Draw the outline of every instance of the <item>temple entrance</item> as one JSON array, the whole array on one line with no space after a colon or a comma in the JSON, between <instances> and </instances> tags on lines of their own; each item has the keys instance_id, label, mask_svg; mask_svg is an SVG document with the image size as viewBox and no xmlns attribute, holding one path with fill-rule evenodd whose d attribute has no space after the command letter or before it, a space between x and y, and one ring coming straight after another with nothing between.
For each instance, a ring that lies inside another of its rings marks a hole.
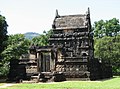
<instances>
[{"instance_id":1,"label":"temple entrance","mask_svg":"<svg viewBox=\"0 0 120 89\"><path fill-rule=\"evenodd\" d=\"M51 56L50 52L44 53L46 52L41 52L39 56L40 56L39 59L38 66L39 64L39 71L42 72L50 72L50 64Z\"/></svg>"},{"instance_id":2,"label":"temple entrance","mask_svg":"<svg viewBox=\"0 0 120 89\"><path fill-rule=\"evenodd\" d=\"M42 53L41 56L41 72L50 72L50 61L51 57L50 59L50 53Z\"/></svg>"},{"instance_id":3,"label":"temple entrance","mask_svg":"<svg viewBox=\"0 0 120 89\"><path fill-rule=\"evenodd\" d=\"M39 55L38 59L39 57L38 62L38 68L39 72L49 72L53 71L54 67L54 62L51 49L45 48L47 49L43 48L42 50L39 50L38 57Z\"/></svg>"}]
</instances>

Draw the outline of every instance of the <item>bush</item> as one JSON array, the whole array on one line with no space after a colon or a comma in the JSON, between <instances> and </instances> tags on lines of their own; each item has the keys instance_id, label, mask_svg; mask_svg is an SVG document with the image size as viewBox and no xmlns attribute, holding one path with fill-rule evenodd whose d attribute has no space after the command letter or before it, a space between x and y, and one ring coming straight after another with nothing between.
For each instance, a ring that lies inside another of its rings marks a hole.
<instances>
[{"instance_id":1,"label":"bush","mask_svg":"<svg viewBox=\"0 0 120 89\"><path fill-rule=\"evenodd\" d=\"M4 63L0 68L0 78L5 77L7 77L9 70L9 68L8 63Z\"/></svg>"}]
</instances>

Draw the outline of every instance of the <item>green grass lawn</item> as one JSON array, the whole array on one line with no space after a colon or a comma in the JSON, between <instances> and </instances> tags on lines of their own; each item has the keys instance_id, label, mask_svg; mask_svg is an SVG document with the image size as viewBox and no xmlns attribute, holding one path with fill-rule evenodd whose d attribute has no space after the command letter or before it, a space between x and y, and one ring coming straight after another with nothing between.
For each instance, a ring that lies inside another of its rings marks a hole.
<instances>
[{"instance_id":1,"label":"green grass lawn","mask_svg":"<svg viewBox=\"0 0 120 89\"><path fill-rule=\"evenodd\" d=\"M108 80L96 81L70 81L60 82L46 83L40 83L26 84L18 84L10 87L4 88L7 89L120 89L120 77L116 77Z\"/></svg>"}]
</instances>

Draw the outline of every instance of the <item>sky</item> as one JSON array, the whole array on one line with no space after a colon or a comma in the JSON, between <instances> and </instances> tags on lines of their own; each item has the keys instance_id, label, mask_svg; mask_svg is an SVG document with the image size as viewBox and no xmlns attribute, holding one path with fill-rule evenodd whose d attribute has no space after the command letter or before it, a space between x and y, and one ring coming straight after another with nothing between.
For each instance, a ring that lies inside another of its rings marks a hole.
<instances>
[{"instance_id":1,"label":"sky","mask_svg":"<svg viewBox=\"0 0 120 89\"><path fill-rule=\"evenodd\" d=\"M6 20L9 26L7 30L8 32L8 34L16 34L21 33L23 34L27 32L36 32L42 34L44 30L47 31L51 29L52 28L52 24L55 17L55 12L57 8L59 15L64 15L81 14L85 14L89 6L90 10L90 13L92 25L95 21L98 21L102 19L104 20L108 20L114 18L120 19L120 0L0 0L0 14L6 17Z\"/></svg>"}]
</instances>

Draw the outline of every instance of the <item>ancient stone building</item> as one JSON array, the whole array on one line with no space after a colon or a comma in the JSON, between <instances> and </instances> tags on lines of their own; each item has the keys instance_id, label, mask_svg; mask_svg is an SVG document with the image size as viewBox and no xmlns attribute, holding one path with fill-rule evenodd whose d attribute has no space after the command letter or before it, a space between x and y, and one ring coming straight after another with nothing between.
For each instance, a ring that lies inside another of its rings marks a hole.
<instances>
[{"instance_id":1,"label":"ancient stone building","mask_svg":"<svg viewBox=\"0 0 120 89\"><path fill-rule=\"evenodd\" d=\"M89 8L85 15L84 14L70 15L66 15L62 16L58 14L58 11L56 11L56 15L52 25L53 33L50 37L49 42L49 46L40 46L42 47L36 46L31 46L30 51L31 54L34 55L33 61L29 61L32 59L28 58L25 63L25 61L25 59L20 59L18 65L26 63L25 64L26 72L26 76L33 77L36 73L39 77L39 79L43 81L46 80L46 81L52 79L55 81L59 81L71 79L84 80L94 80L103 78L107 78L112 77L112 75L111 66L107 63L103 63L98 61L100 60L94 58L94 47L93 43L94 43L93 37L91 29L90 13Z\"/></svg>"},{"instance_id":2,"label":"ancient stone building","mask_svg":"<svg viewBox=\"0 0 120 89\"><path fill-rule=\"evenodd\" d=\"M70 15L60 16L56 10L56 16L53 23L53 34L50 38L50 45L51 45L58 49L57 55L56 66L55 65L56 71L65 72L65 75L68 77L83 78L83 77L87 78L91 75L90 74L88 66L88 62L94 58L93 53L93 38L91 34L91 29L90 16L89 9L86 14Z\"/></svg>"}]
</instances>

